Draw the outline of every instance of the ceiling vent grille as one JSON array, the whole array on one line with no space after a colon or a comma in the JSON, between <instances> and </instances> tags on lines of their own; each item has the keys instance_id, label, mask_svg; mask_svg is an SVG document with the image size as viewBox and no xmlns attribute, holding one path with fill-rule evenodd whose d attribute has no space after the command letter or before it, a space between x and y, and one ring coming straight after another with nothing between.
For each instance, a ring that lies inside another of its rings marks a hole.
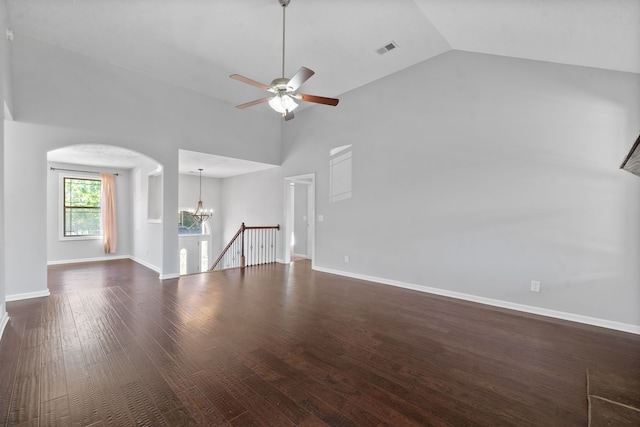
<instances>
[{"instance_id":1,"label":"ceiling vent grille","mask_svg":"<svg viewBox=\"0 0 640 427\"><path fill-rule=\"evenodd\" d=\"M391 42L380 48L376 50L378 54L382 55L398 47L398 46L395 42L391 41Z\"/></svg>"}]
</instances>

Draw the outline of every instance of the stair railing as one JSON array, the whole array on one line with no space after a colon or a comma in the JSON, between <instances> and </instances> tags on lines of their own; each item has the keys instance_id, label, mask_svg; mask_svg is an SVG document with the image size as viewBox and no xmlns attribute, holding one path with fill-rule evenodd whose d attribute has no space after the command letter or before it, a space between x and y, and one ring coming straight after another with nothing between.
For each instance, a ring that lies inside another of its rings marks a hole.
<instances>
[{"instance_id":1,"label":"stair railing","mask_svg":"<svg viewBox=\"0 0 640 427\"><path fill-rule=\"evenodd\" d=\"M223 250L220 255L208 270L250 266L276 262L276 251L277 253L276 239L277 231L280 230L280 226L246 226L243 222L239 229Z\"/></svg>"}]
</instances>

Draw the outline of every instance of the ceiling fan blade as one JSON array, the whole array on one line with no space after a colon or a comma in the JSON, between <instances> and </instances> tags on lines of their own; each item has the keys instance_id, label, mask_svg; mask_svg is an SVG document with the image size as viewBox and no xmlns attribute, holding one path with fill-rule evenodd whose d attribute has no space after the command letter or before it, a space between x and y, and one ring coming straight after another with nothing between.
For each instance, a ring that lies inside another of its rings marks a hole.
<instances>
[{"instance_id":1,"label":"ceiling fan blade","mask_svg":"<svg viewBox=\"0 0 640 427\"><path fill-rule=\"evenodd\" d=\"M259 99L253 101L242 104L236 106L236 108L241 109L247 108L255 105L263 103L268 101L273 97L267 97Z\"/></svg>"},{"instance_id":2,"label":"ceiling fan blade","mask_svg":"<svg viewBox=\"0 0 640 427\"><path fill-rule=\"evenodd\" d=\"M271 88L268 86L238 74L233 74L229 76L229 77L233 79L250 85L267 91L270 91Z\"/></svg>"},{"instance_id":3,"label":"ceiling fan blade","mask_svg":"<svg viewBox=\"0 0 640 427\"><path fill-rule=\"evenodd\" d=\"M305 82L311 77L315 74L315 72L305 67L301 67L296 73L289 81L287 85L291 88L292 92L296 90Z\"/></svg>"},{"instance_id":4,"label":"ceiling fan blade","mask_svg":"<svg viewBox=\"0 0 640 427\"><path fill-rule=\"evenodd\" d=\"M296 94L295 97L303 101L322 104L327 105L335 106L339 103L339 99L318 96L305 94Z\"/></svg>"},{"instance_id":5,"label":"ceiling fan blade","mask_svg":"<svg viewBox=\"0 0 640 427\"><path fill-rule=\"evenodd\" d=\"M293 112L287 110L285 114L283 114L283 117L285 121L287 121L292 120L295 116Z\"/></svg>"}]
</instances>

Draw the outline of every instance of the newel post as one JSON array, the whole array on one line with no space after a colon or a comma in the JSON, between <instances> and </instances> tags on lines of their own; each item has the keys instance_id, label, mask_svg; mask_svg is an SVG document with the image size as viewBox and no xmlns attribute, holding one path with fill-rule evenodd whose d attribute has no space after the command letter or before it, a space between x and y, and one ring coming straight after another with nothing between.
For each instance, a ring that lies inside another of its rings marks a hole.
<instances>
[{"instance_id":1,"label":"newel post","mask_svg":"<svg viewBox=\"0 0 640 427\"><path fill-rule=\"evenodd\" d=\"M246 227L245 226L244 221L241 226L241 263L240 267L244 268L246 264L245 253L245 245L244 232Z\"/></svg>"}]
</instances>

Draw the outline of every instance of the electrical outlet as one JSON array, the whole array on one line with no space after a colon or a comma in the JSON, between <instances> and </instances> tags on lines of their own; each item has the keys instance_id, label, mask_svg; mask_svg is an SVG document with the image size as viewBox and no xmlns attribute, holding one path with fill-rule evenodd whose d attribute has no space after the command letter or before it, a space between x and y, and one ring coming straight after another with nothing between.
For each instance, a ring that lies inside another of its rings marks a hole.
<instances>
[{"instance_id":1,"label":"electrical outlet","mask_svg":"<svg viewBox=\"0 0 640 427\"><path fill-rule=\"evenodd\" d=\"M350 256L346 255L344 257L344 263L349 263L349 257Z\"/></svg>"},{"instance_id":2,"label":"electrical outlet","mask_svg":"<svg viewBox=\"0 0 640 427\"><path fill-rule=\"evenodd\" d=\"M541 292L541 285L540 281L531 280L531 292L537 292L537 293Z\"/></svg>"}]
</instances>

